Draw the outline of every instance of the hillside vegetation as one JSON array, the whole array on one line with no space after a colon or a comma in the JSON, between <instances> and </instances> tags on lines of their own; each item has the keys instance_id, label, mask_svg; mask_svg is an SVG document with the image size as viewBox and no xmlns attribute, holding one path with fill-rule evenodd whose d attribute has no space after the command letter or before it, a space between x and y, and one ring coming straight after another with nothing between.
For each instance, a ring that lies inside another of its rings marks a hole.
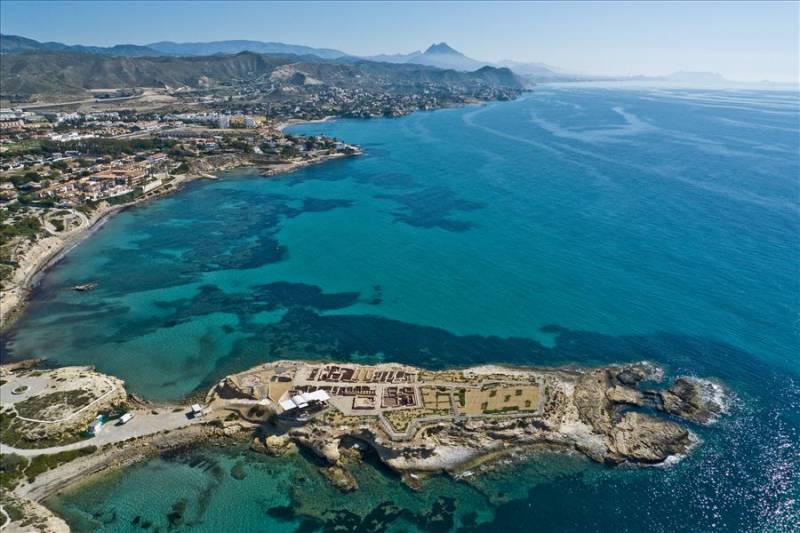
<instances>
[{"instance_id":1,"label":"hillside vegetation","mask_svg":"<svg viewBox=\"0 0 800 533\"><path fill-rule=\"evenodd\" d=\"M275 81L269 77L280 67L289 68L297 74L287 81L302 85L310 78L315 82L342 87L362 86L366 88L389 87L395 90L422 84L453 85L469 88L485 86L519 89L523 85L509 69L486 67L474 72L460 72L413 64L394 64L365 61L346 63L322 60L314 56L270 55L245 52L234 55L191 57L115 57L92 54L48 52L29 52L18 54L4 54L0 63L3 97L27 97L38 94L86 96L91 89L115 89L136 87L157 88L207 88L222 84L231 84Z\"/></svg>"}]
</instances>

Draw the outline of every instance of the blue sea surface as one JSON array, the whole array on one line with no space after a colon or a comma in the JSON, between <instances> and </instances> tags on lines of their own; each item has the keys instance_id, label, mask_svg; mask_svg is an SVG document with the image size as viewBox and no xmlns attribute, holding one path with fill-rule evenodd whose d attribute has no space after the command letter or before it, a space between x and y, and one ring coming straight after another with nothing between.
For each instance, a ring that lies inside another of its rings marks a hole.
<instances>
[{"instance_id":1,"label":"blue sea surface","mask_svg":"<svg viewBox=\"0 0 800 533\"><path fill-rule=\"evenodd\" d=\"M477 481L434 480L418 504L397 503L405 511L394 514L380 505L404 490L388 473L381 473L357 510L333 492L320 509L304 514L301 495L278 491L261 458L243 458L249 481L214 482L234 452L209 449L138 465L130 473L66 494L52 504L88 529L136 530L133 512L166 529L174 499L156 486L135 509L123 502L141 490L149 468L175 480L199 479L184 491L194 530L219 531L219 522L241 501L257 498L247 483L261 483L265 501L236 515L252 531L329 528L323 513L349 508L351 531L367 527L369 512L377 512L387 530L436 529L432 514L445 516L443 531L583 531L795 531L800 515L800 101L797 93L663 89L637 90L544 86L516 101L414 114L400 119L345 120L294 127L292 133L328 134L362 146L366 154L267 179L242 170L217 181L195 182L180 193L118 214L50 270L5 341L13 357L45 357L57 364L92 364L125 380L131 391L152 400L174 400L207 388L222 376L276 358L325 358L365 362L394 361L435 368L490 362L522 364L594 364L648 360L664 366L670 376L686 374L718 378L731 389L730 413L714 426L692 428L704 441L690 457L669 468L613 470L576 458L542 458ZM269 467L291 480L303 466L289 462ZM93 292L77 293L70 286L91 281L99 285ZM271 511L289 503L299 512Z\"/></svg>"}]
</instances>

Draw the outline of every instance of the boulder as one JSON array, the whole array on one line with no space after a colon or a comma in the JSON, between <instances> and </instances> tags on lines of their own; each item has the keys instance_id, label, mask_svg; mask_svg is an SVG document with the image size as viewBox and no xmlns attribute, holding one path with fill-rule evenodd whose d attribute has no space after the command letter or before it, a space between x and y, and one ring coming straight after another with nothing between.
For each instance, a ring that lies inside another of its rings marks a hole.
<instances>
[{"instance_id":1,"label":"boulder","mask_svg":"<svg viewBox=\"0 0 800 533\"><path fill-rule=\"evenodd\" d=\"M264 445L267 454L275 457L286 455L296 450L295 444L286 436L269 435L265 440Z\"/></svg>"},{"instance_id":2,"label":"boulder","mask_svg":"<svg viewBox=\"0 0 800 533\"><path fill-rule=\"evenodd\" d=\"M343 492L351 492L358 489L358 483L351 473L346 469L338 465L320 468L320 472L330 481L332 485Z\"/></svg>"}]
</instances>

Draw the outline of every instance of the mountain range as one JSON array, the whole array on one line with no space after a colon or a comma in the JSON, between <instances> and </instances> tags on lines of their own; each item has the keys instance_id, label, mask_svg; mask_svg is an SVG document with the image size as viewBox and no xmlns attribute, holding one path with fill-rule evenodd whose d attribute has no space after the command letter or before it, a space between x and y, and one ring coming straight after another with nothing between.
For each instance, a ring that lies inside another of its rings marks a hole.
<instances>
[{"instance_id":1,"label":"mountain range","mask_svg":"<svg viewBox=\"0 0 800 533\"><path fill-rule=\"evenodd\" d=\"M295 56L307 62L320 61L352 64L365 61L398 64L412 64L471 73L487 66L509 69L528 83L555 81L645 81L716 85L728 82L721 75L709 72L678 72L664 76L603 76L579 74L541 63L506 60L495 62L480 61L469 57L451 47L445 42L435 43L423 51L417 51L406 54L384 54L369 56L356 56L339 50L281 43L246 40L232 40L205 42L179 42L163 41L143 45L123 44L107 47L76 45L68 45L56 42L41 42L20 36L0 34L0 54L11 55L35 52L77 53L119 58L166 57L204 57L220 55L233 55L245 52L289 57Z\"/></svg>"},{"instance_id":2,"label":"mountain range","mask_svg":"<svg viewBox=\"0 0 800 533\"><path fill-rule=\"evenodd\" d=\"M51 52L66 52L125 57L154 56L162 55L161 53L146 46L127 44L116 45L111 47L105 47L74 45L68 45L56 42L42 42L19 36L0 34L0 54L11 54L46 51Z\"/></svg>"},{"instance_id":3,"label":"mountain range","mask_svg":"<svg viewBox=\"0 0 800 533\"><path fill-rule=\"evenodd\" d=\"M221 54L230 55L246 51L265 54L313 55L323 59L333 59L350 56L345 53L337 50L279 43L244 40L234 40L207 42L180 43L164 41L143 45L124 44L106 47L75 45L68 45L56 42L41 42L16 35L0 35L0 53L12 54L37 51L84 53L121 57L191 56L204 56Z\"/></svg>"},{"instance_id":4,"label":"mountain range","mask_svg":"<svg viewBox=\"0 0 800 533\"><path fill-rule=\"evenodd\" d=\"M231 55L190 56L124 57L93 53L38 50L24 53L5 53L0 62L0 77L3 81L2 95L28 96L35 94L66 95L83 95L94 89L138 87L186 87L197 88L229 83L248 82L301 86L321 83L343 87L381 88L390 86L394 92L415 92L420 84L449 85L472 90L489 87L517 90L523 89L523 82L507 68L484 67L473 72L462 72L415 64L393 64L362 60L347 62L325 60L313 55L269 54L242 52Z\"/></svg>"},{"instance_id":5,"label":"mountain range","mask_svg":"<svg viewBox=\"0 0 800 533\"><path fill-rule=\"evenodd\" d=\"M145 47L162 55L183 56L203 56L221 54L236 54L244 51L265 54L311 55L324 59L337 59L351 56L343 52L334 49L318 48L274 42L266 42L247 40L228 40L224 41L181 43L165 41L148 44Z\"/></svg>"},{"instance_id":6,"label":"mountain range","mask_svg":"<svg viewBox=\"0 0 800 533\"><path fill-rule=\"evenodd\" d=\"M0 54L16 54L28 52L67 52L119 57L197 56L230 55L245 52L278 55L314 56L322 59L343 62L354 62L364 60L400 64L415 64L466 72L475 71L486 66L509 68L518 74L528 78L545 79L563 79L576 77L558 69L537 63L525 63L506 61L495 64L470 58L443 42L434 44L424 51L418 51L407 54L388 54L369 56L355 56L338 50L280 43L245 40L181 43L164 41L143 45L123 44L107 47L68 45L56 42L41 42L20 36L0 35Z\"/></svg>"}]
</instances>

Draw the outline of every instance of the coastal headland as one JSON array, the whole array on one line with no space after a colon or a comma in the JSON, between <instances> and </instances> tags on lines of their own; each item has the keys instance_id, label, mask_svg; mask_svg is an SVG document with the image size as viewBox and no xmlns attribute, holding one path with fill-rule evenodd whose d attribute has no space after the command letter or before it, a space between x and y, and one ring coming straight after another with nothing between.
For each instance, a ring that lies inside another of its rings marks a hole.
<instances>
[{"instance_id":1,"label":"coastal headland","mask_svg":"<svg viewBox=\"0 0 800 533\"><path fill-rule=\"evenodd\" d=\"M312 452L325 464L319 470L334 486L345 492L359 489L350 469L371 451L413 489L424 490L426 477L441 474L467 478L492 468L501 460L519 460L541 451L577 452L608 466L668 464L689 453L700 441L685 423L708 424L723 411L723 387L711 381L680 376L669 388L649 389L642 384L663 381L663 371L647 362L594 368L570 367L516 367L493 365L435 371L398 364L363 365L295 360L269 362L220 380L199 403L191 405L154 405L126 393L123 382L87 367L39 368L36 361L1 366L0 394L3 400L2 462L5 488L2 505L16 523L35 523L49 532L63 530L67 526L38 503L54 493L97 475L173 449L215 440L249 442L251 451L280 457L302 447ZM87 424L101 416L104 430L87 434Z\"/></svg>"}]
</instances>

